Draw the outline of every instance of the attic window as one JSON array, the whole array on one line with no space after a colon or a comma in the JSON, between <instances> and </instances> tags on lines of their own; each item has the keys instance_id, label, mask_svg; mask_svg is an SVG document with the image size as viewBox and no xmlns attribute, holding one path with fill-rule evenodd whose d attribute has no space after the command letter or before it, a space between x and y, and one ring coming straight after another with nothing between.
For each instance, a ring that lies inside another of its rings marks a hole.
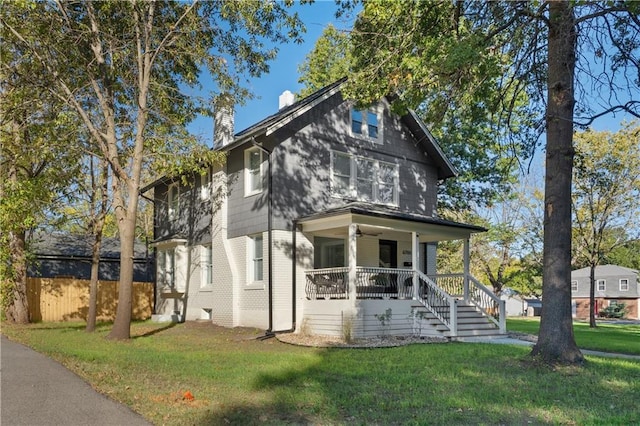
<instances>
[{"instance_id":1,"label":"attic window","mask_svg":"<svg viewBox=\"0 0 640 426\"><path fill-rule=\"evenodd\" d=\"M620 279L619 282L619 290L622 291L629 291L629 280L627 279Z\"/></svg>"},{"instance_id":2,"label":"attic window","mask_svg":"<svg viewBox=\"0 0 640 426\"><path fill-rule=\"evenodd\" d=\"M351 132L353 136L365 138L377 143L381 143L381 115L378 109L376 107L366 110L360 110L353 108L351 110Z\"/></svg>"}]
</instances>

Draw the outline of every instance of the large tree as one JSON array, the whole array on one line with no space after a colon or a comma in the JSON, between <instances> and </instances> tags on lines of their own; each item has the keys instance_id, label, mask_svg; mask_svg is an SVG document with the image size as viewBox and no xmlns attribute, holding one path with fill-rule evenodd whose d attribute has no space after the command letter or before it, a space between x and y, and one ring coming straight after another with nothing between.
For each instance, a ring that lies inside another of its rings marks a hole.
<instances>
[{"instance_id":1,"label":"large tree","mask_svg":"<svg viewBox=\"0 0 640 426\"><path fill-rule=\"evenodd\" d=\"M28 232L44 223L61 206L59 202L66 197L67 187L76 176L79 170L77 158L81 155L75 144L79 123L76 114L57 98L41 88L52 81L42 74L40 65L17 46L7 43L7 31L3 25L0 47L0 146L0 297L7 320L18 323L29 323L29 311L27 295Z\"/></svg>"},{"instance_id":2,"label":"large tree","mask_svg":"<svg viewBox=\"0 0 640 426\"><path fill-rule=\"evenodd\" d=\"M26 55L39 61L53 79L53 84L47 89L75 110L82 119L88 133L109 165L112 182L112 207L117 220L121 254L119 296L115 322L108 337L115 339L128 339L130 335L133 271L133 252L139 192L143 167L150 158L165 166L196 142L184 130L197 112L206 111L209 100L190 99L182 90L197 86L201 72L207 72L213 82L212 95L224 92L237 101L249 95L241 84L241 75L256 76L268 69L268 61L276 55L276 49L265 45L299 38L300 23L296 16L290 16L282 3L222 1L213 2L131 1L113 2L61 1L3 5L2 24L10 35L9 41L18 45ZM216 160L214 151L200 150L200 164Z\"/></svg>"},{"instance_id":3,"label":"large tree","mask_svg":"<svg viewBox=\"0 0 640 426\"><path fill-rule=\"evenodd\" d=\"M596 327L595 308L595 269L609 253L615 249L640 238L640 141L640 127L627 124L617 133L592 131L578 132L574 138L576 153L573 180L573 194L574 240L573 247L577 263L586 264L590 269L590 327Z\"/></svg>"},{"instance_id":4,"label":"large tree","mask_svg":"<svg viewBox=\"0 0 640 426\"><path fill-rule=\"evenodd\" d=\"M493 121L508 143L502 147L521 146L515 152L526 152L533 148L531 134L522 129L544 132L546 139L543 264L543 308L539 338L531 353L548 362L580 363L584 360L573 336L570 296L571 242L571 181L574 151L572 138L575 124L588 124L601 115L621 109L640 117L640 101L634 99L639 89L640 2L579 2L563 1L533 2L405 1L365 1L351 36L356 67L350 75L351 95L366 104L390 93L398 93L397 108L425 106L434 113L434 120L449 111L453 114L495 114ZM514 114L518 109L528 111L532 121L522 121L523 114ZM447 125L445 134L459 133L459 128Z\"/></svg>"}]
</instances>

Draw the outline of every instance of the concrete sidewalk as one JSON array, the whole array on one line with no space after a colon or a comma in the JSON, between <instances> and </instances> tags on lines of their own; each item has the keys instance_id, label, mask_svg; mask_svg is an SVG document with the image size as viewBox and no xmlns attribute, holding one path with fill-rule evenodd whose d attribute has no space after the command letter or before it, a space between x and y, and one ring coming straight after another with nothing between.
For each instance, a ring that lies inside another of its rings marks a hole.
<instances>
[{"instance_id":1,"label":"concrete sidewalk","mask_svg":"<svg viewBox=\"0 0 640 426\"><path fill-rule=\"evenodd\" d=\"M43 355L36 352L27 347L9 340L5 336L0 336L0 422L2 426L25 425L33 426L38 425L91 425L106 426L110 425L147 426L151 424L124 405L118 403L97 392L79 377L60 364Z\"/></svg>"},{"instance_id":2,"label":"concrete sidewalk","mask_svg":"<svg viewBox=\"0 0 640 426\"><path fill-rule=\"evenodd\" d=\"M476 337L470 337L459 340L464 343L483 343L504 344L519 345L532 346L536 343L527 340L523 340L507 336L501 337L485 337L480 336ZM632 355L589 350L580 348L583 355L598 356L603 357L628 359L640 361L640 355Z\"/></svg>"}]
</instances>

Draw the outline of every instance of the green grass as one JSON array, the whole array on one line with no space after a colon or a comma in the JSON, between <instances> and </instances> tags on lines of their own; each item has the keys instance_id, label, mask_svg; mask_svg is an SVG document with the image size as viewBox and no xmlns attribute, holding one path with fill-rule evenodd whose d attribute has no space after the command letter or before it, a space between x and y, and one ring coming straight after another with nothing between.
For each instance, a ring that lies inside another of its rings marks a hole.
<instances>
[{"instance_id":1,"label":"green grass","mask_svg":"<svg viewBox=\"0 0 640 426\"><path fill-rule=\"evenodd\" d=\"M366 349L308 348L288 345L273 339L257 340L258 330L228 329L200 323L186 323L169 327L150 323L133 324L131 341L115 342L104 339L109 329L103 324L95 334L84 333L84 325L65 324L3 325L2 333L57 359L91 383L96 389L130 406L155 424L173 425L246 424L443 424L451 425L484 424L640 424L640 361L590 357L585 367L559 367L554 369L532 362L529 347L472 343L448 343L415 345L393 348ZM182 397L189 390L196 398L190 402Z\"/></svg>"},{"instance_id":2,"label":"green grass","mask_svg":"<svg viewBox=\"0 0 640 426\"><path fill-rule=\"evenodd\" d=\"M590 328L588 323L584 322L574 322L574 334L577 345L583 349L638 355L640 355L640 325L620 324L615 324L598 322L596 328ZM537 335L539 331L540 318L507 318L507 329L511 331L517 331Z\"/></svg>"}]
</instances>

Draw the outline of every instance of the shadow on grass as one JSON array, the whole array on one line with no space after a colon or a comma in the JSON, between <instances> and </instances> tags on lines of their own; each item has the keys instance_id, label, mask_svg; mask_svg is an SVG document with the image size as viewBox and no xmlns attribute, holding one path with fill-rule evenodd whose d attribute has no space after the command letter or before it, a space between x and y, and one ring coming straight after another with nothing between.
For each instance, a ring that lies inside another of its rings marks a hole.
<instances>
[{"instance_id":1,"label":"shadow on grass","mask_svg":"<svg viewBox=\"0 0 640 426\"><path fill-rule=\"evenodd\" d=\"M158 328L155 328L151 330L145 332L139 335L132 336L131 338L134 339L149 337L162 332L173 328L177 326L179 324L175 322L171 322Z\"/></svg>"},{"instance_id":2,"label":"shadow on grass","mask_svg":"<svg viewBox=\"0 0 640 426\"><path fill-rule=\"evenodd\" d=\"M497 424L600 423L635 424L640 418L635 406L640 395L640 363L605 360L580 368L552 369L534 364L528 356L529 348L479 344L449 345L428 344L397 348L364 350L334 349L316 350L319 360L304 367L273 368L256 375L251 388L267 401L261 404L249 403L232 404L205 414L198 420L198 424L417 424Z\"/></svg>"}]
</instances>

